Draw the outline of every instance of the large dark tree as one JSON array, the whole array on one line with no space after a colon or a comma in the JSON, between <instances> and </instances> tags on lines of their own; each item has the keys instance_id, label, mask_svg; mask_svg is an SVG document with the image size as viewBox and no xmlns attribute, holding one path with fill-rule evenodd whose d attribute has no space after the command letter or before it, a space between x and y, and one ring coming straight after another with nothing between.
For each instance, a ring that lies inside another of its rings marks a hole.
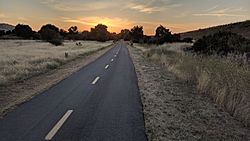
<instances>
[{"instance_id":1,"label":"large dark tree","mask_svg":"<svg viewBox=\"0 0 250 141\"><path fill-rule=\"evenodd\" d=\"M32 28L28 25L18 24L17 26L16 24L14 31L13 29L13 33L20 37L26 38L27 39L32 37L33 33Z\"/></svg>"},{"instance_id":2,"label":"large dark tree","mask_svg":"<svg viewBox=\"0 0 250 141\"><path fill-rule=\"evenodd\" d=\"M53 25L49 24L42 26L40 30L39 31L40 34L42 39L51 43L55 45L61 45L63 40L59 32L59 28Z\"/></svg>"},{"instance_id":3,"label":"large dark tree","mask_svg":"<svg viewBox=\"0 0 250 141\"><path fill-rule=\"evenodd\" d=\"M91 28L91 38L94 40L101 41L103 42L108 40L109 31L108 33L107 28L108 28L107 26L102 24L99 24L93 28Z\"/></svg>"},{"instance_id":4,"label":"large dark tree","mask_svg":"<svg viewBox=\"0 0 250 141\"><path fill-rule=\"evenodd\" d=\"M68 30L68 32L67 39L72 40L78 40L82 39L81 34L78 34L78 29L77 31L78 27L76 26L71 26Z\"/></svg>"},{"instance_id":5,"label":"large dark tree","mask_svg":"<svg viewBox=\"0 0 250 141\"><path fill-rule=\"evenodd\" d=\"M51 38L50 33L54 32L55 33L59 33L59 28L54 25L50 24L46 24L48 25L43 25L39 31L40 35L41 33L41 38L44 40L51 40L52 36Z\"/></svg>"},{"instance_id":6,"label":"large dark tree","mask_svg":"<svg viewBox=\"0 0 250 141\"><path fill-rule=\"evenodd\" d=\"M157 28L155 32L155 37L158 39L157 44L162 44L166 42L171 42L173 39L173 37L169 29L167 29L163 26L161 25L158 27Z\"/></svg>"},{"instance_id":7,"label":"large dark tree","mask_svg":"<svg viewBox=\"0 0 250 141\"><path fill-rule=\"evenodd\" d=\"M131 30L131 37L133 42L138 43L143 41L143 34L144 36L143 31L143 27L141 26L134 26Z\"/></svg>"},{"instance_id":8,"label":"large dark tree","mask_svg":"<svg viewBox=\"0 0 250 141\"><path fill-rule=\"evenodd\" d=\"M165 28L165 27L161 25L158 27L157 28L155 32L155 36L158 37L162 37L166 35L171 35L171 34L170 30Z\"/></svg>"}]
</instances>

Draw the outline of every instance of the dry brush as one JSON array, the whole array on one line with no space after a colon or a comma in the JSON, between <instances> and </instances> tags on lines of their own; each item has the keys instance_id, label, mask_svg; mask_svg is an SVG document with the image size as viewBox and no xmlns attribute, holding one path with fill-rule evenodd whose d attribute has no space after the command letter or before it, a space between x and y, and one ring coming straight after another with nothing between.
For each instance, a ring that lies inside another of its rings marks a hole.
<instances>
[{"instance_id":1,"label":"dry brush","mask_svg":"<svg viewBox=\"0 0 250 141\"><path fill-rule=\"evenodd\" d=\"M169 70L175 74L180 78L185 80L188 82L195 83L199 92L202 94L210 95L213 98L217 105L227 111L237 119L243 122L246 126L250 126L250 71L248 67L241 66L234 62L229 59L212 56L208 56L196 55L173 51L169 50L169 47L160 47L156 48L153 48L145 52L145 55L152 60L161 64L165 68Z\"/></svg>"}]
</instances>

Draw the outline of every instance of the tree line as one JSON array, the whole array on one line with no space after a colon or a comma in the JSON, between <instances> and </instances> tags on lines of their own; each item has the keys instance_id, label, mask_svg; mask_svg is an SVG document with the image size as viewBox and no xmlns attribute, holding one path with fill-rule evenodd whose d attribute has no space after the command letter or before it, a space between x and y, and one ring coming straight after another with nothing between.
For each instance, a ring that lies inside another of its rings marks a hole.
<instances>
[{"instance_id":1,"label":"tree line","mask_svg":"<svg viewBox=\"0 0 250 141\"><path fill-rule=\"evenodd\" d=\"M139 43L154 44L160 44L176 42L192 42L193 39L191 38L187 38L181 39L180 34L172 34L170 30L165 27L161 25L157 27L155 31L155 35L153 36L144 35L143 26L134 26L131 30L127 29L123 29L118 35L119 40L120 39L123 39L127 41L131 41L135 43Z\"/></svg>"},{"instance_id":2,"label":"tree line","mask_svg":"<svg viewBox=\"0 0 250 141\"><path fill-rule=\"evenodd\" d=\"M66 32L64 29L60 29L54 25L50 24L43 25L39 31L37 32L32 30L32 29L29 25L19 24L18 23L13 31L3 32L5 31L0 31L0 36L3 35L13 34L22 38L27 39L43 40L51 43L55 45L61 45L63 42L63 40L92 40L104 42L110 40L116 40L123 39L127 41L131 41L135 43L159 44L162 44L172 42L192 42L192 38L188 38L181 40L180 35L181 34L172 34L170 30L165 27L161 25L156 28L154 36L150 36L144 35L143 26L135 26L131 29L122 29L120 33L118 33L118 34L114 32L112 33L108 31L108 27L106 25L100 24L99 24L92 28L88 31L86 30L81 32L79 31L77 26L71 26Z\"/></svg>"}]
</instances>

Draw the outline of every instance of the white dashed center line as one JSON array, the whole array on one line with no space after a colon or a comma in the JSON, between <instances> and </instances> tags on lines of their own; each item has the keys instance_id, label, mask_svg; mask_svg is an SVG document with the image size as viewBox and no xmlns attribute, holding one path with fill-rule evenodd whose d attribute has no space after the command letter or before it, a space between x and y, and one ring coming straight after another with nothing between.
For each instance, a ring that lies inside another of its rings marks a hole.
<instances>
[{"instance_id":1,"label":"white dashed center line","mask_svg":"<svg viewBox=\"0 0 250 141\"><path fill-rule=\"evenodd\" d=\"M116 57L116 55L113 56Z\"/></svg>"},{"instance_id":2,"label":"white dashed center line","mask_svg":"<svg viewBox=\"0 0 250 141\"><path fill-rule=\"evenodd\" d=\"M106 69L110 66L108 65L106 65L105 68Z\"/></svg>"},{"instance_id":3,"label":"white dashed center line","mask_svg":"<svg viewBox=\"0 0 250 141\"><path fill-rule=\"evenodd\" d=\"M92 83L93 85L97 83L96 82L100 79L100 77L96 77L94 81Z\"/></svg>"},{"instance_id":4,"label":"white dashed center line","mask_svg":"<svg viewBox=\"0 0 250 141\"><path fill-rule=\"evenodd\" d=\"M73 110L68 110L64 115L57 123L47 135L45 138L45 140L51 140L57 132L68 118L71 114L72 114Z\"/></svg>"},{"instance_id":5,"label":"white dashed center line","mask_svg":"<svg viewBox=\"0 0 250 141\"><path fill-rule=\"evenodd\" d=\"M111 62L115 61L113 60L115 59L111 59Z\"/></svg>"}]
</instances>

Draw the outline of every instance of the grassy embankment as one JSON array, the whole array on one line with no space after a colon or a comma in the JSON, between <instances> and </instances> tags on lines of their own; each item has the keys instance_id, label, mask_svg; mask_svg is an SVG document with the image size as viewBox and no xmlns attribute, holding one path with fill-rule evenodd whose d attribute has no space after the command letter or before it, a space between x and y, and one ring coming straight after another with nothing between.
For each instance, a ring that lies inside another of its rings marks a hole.
<instances>
[{"instance_id":1,"label":"grassy embankment","mask_svg":"<svg viewBox=\"0 0 250 141\"><path fill-rule=\"evenodd\" d=\"M50 70L55 69L68 62L78 58L84 56L88 55L100 50L104 49L113 42L109 42L103 43L91 41L81 41L82 46L78 46L72 41L68 41L64 43L64 46L58 46L56 47L48 43L44 42L23 40L2 40L0 43L0 86L4 86L14 82L21 81L31 77L39 74L44 73ZM64 55L68 52L68 56Z\"/></svg>"},{"instance_id":2,"label":"grassy embankment","mask_svg":"<svg viewBox=\"0 0 250 141\"><path fill-rule=\"evenodd\" d=\"M222 108L227 111L237 119L243 122L246 126L250 126L250 71L248 67L241 66L235 62L222 58L214 56L210 56L210 57L194 55L182 52L172 50L170 49L177 48L170 45L154 48L145 51L145 55L151 60L161 64L165 68L175 74L180 78L192 83L195 83L200 94L205 94L210 95L218 105Z\"/></svg>"}]
</instances>

